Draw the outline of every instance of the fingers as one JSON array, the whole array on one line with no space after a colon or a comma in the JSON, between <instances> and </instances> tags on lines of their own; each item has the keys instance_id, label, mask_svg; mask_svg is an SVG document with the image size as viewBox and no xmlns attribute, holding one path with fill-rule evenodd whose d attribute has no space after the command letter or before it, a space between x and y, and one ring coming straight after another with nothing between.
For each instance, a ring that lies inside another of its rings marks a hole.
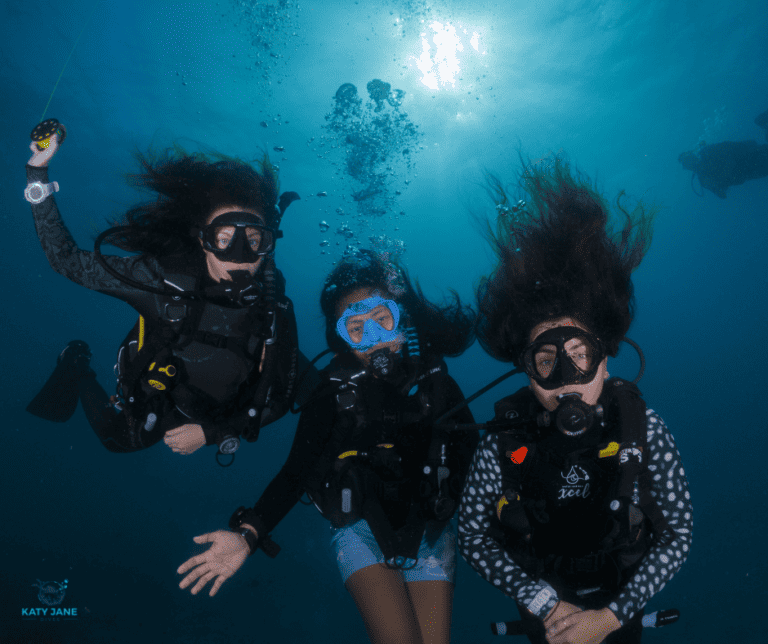
<instances>
[{"instance_id":1,"label":"fingers","mask_svg":"<svg viewBox=\"0 0 768 644\"><path fill-rule=\"evenodd\" d=\"M211 543L212 541L216 541L216 533L221 532L223 530L216 530L216 532L207 532L191 539L196 543Z\"/></svg>"},{"instance_id":2,"label":"fingers","mask_svg":"<svg viewBox=\"0 0 768 644\"><path fill-rule=\"evenodd\" d=\"M56 153L60 145L59 141L57 136L52 136L48 141L47 146L41 149L37 147L39 142L32 141L30 148L34 154L33 158L40 162L47 164Z\"/></svg>"},{"instance_id":3,"label":"fingers","mask_svg":"<svg viewBox=\"0 0 768 644\"><path fill-rule=\"evenodd\" d=\"M226 581L227 577L220 575L216 580L214 584L209 593L210 598L211 597L215 596L218 591L224 582Z\"/></svg>"},{"instance_id":4,"label":"fingers","mask_svg":"<svg viewBox=\"0 0 768 644\"><path fill-rule=\"evenodd\" d=\"M184 454L185 452L179 447L174 442L165 440L165 442L168 447L175 453Z\"/></svg>"},{"instance_id":5,"label":"fingers","mask_svg":"<svg viewBox=\"0 0 768 644\"><path fill-rule=\"evenodd\" d=\"M204 553L191 558L182 564L177 570L177 574L182 574L190 570L196 566L207 563L207 559L206 554L208 553Z\"/></svg>"},{"instance_id":6,"label":"fingers","mask_svg":"<svg viewBox=\"0 0 768 644\"><path fill-rule=\"evenodd\" d=\"M177 570L177 574L182 574L195 567L196 566L207 563L209 560L209 556L211 553L211 548L205 552L191 558L182 564ZM216 532L212 533L205 533L205 534L193 537L193 541L199 544L212 542L216 542ZM181 587L185 587L187 584Z\"/></svg>"},{"instance_id":7,"label":"fingers","mask_svg":"<svg viewBox=\"0 0 768 644\"><path fill-rule=\"evenodd\" d=\"M568 644L569 640L568 640L566 631L579 621L580 617L574 618L570 616L567 616L553 623L546 631L546 639L549 644Z\"/></svg>"},{"instance_id":8,"label":"fingers","mask_svg":"<svg viewBox=\"0 0 768 644\"><path fill-rule=\"evenodd\" d=\"M187 454L191 452L187 449L179 437L169 437L166 435L163 439L165 443L173 452L181 454Z\"/></svg>"},{"instance_id":9,"label":"fingers","mask_svg":"<svg viewBox=\"0 0 768 644\"><path fill-rule=\"evenodd\" d=\"M186 575L179 584L179 587L183 589L187 587L201 577L206 575L211 574L210 567L206 562L203 563ZM193 590L194 595L197 591ZM187 562L185 565L191 562Z\"/></svg>"},{"instance_id":10,"label":"fingers","mask_svg":"<svg viewBox=\"0 0 768 644\"><path fill-rule=\"evenodd\" d=\"M548 644L590 644L594 642L602 642L609 632L605 632L600 636L602 630L600 622L596 617L595 611L579 611L559 620L547 629L546 636Z\"/></svg>"},{"instance_id":11,"label":"fingers","mask_svg":"<svg viewBox=\"0 0 768 644\"><path fill-rule=\"evenodd\" d=\"M193 424L187 424L168 431L165 435L163 441L176 453L189 455L205 445L205 437L201 427Z\"/></svg>"},{"instance_id":12,"label":"fingers","mask_svg":"<svg viewBox=\"0 0 768 644\"><path fill-rule=\"evenodd\" d=\"M190 573L190 574L184 577L179 584L180 589L186 589L191 583L197 579L199 575L195 577L194 573Z\"/></svg>"},{"instance_id":13,"label":"fingers","mask_svg":"<svg viewBox=\"0 0 768 644\"><path fill-rule=\"evenodd\" d=\"M206 586L208 582L212 580L217 574L213 572L209 571L203 575L192 589L191 594L195 595Z\"/></svg>"}]
</instances>

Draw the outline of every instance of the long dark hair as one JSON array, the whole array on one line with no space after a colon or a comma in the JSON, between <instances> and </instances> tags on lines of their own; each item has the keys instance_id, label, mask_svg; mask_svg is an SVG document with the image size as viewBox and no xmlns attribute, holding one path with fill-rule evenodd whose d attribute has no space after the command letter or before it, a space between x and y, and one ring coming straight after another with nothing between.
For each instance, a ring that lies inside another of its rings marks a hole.
<instances>
[{"instance_id":1,"label":"long dark hair","mask_svg":"<svg viewBox=\"0 0 768 644\"><path fill-rule=\"evenodd\" d=\"M440 305L431 302L426 298L418 284L412 285L406 271L395 258L390 259L369 250L360 250L355 255L342 259L326 279L320 300L322 311L326 320L326 338L329 348L337 353L348 352L350 347L337 335L336 325L338 317L336 309L340 300L355 290L368 287L379 289L384 297L393 299L405 310L411 324L417 331L422 356L459 356L474 342L474 314L470 308L462 304L456 291L451 291L453 301Z\"/></svg>"},{"instance_id":2,"label":"long dark hair","mask_svg":"<svg viewBox=\"0 0 768 644\"><path fill-rule=\"evenodd\" d=\"M497 256L497 265L493 273L481 281L476 293L479 309L477 335L482 347L495 358L519 365L519 356L528 343L531 330L539 323L563 317L575 318L604 341L609 355L614 356L634 317L634 296L631 274L640 264L650 245L655 208L647 209L639 202L630 213L624 206L624 191L616 198L616 211L623 224L616 233L608 222L610 210L608 203L585 176L571 169L567 161L556 157L550 164L525 164L519 180L519 187L526 201L512 201L499 178L490 174L487 179L487 190L497 206L497 231L488 228L488 235Z\"/></svg>"},{"instance_id":3,"label":"long dark hair","mask_svg":"<svg viewBox=\"0 0 768 644\"><path fill-rule=\"evenodd\" d=\"M128 175L129 184L157 193L155 199L131 208L120 221L115 221L112 225L128 227L108 237L107 242L124 250L154 257L202 252L195 235L211 212L220 206L229 205L252 208L265 217L269 227L279 224L279 215L276 209L279 187L277 172L266 154L257 162L257 169L240 160L214 153L198 153L188 154L179 148L167 150L157 157L136 153L141 172Z\"/></svg>"}]
</instances>

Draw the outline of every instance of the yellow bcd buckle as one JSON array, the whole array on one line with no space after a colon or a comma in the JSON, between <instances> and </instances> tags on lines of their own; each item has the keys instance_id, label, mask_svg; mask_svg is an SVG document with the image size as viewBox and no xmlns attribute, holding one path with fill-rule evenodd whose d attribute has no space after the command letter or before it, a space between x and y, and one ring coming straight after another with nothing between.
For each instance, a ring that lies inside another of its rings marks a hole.
<instances>
[{"instance_id":1,"label":"yellow bcd buckle","mask_svg":"<svg viewBox=\"0 0 768 644\"><path fill-rule=\"evenodd\" d=\"M502 495L498 502L497 507L496 514L497 512L497 517L500 521L500 517L501 513L503 507L509 503L505 495Z\"/></svg>"},{"instance_id":2,"label":"yellow bcd buckle","mask_svg":"<svg viewBox=\"0 0 768 644\"><path fill-rule=\"evenodd\" d=\"M617 442L610 442L605 448L599 451L599 458L604 458L613 456L617 454L620 446Z\"/></svg>"}]
</instances>

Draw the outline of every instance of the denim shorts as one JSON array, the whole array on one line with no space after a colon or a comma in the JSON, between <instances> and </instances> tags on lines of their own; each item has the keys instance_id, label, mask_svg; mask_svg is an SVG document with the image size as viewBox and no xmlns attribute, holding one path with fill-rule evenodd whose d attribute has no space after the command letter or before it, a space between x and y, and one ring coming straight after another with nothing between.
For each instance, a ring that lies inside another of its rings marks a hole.
<instances>
[{"instance_id":1,"label":"denim shorts","mask_svg":"<svg viewBox=\"0 0 768 644\"><path fill-rule=\"evenodd\" d=\"M454 583L456 566L457 538L457 531L455 519L445 524L428 522L418 550L416 562L412 559L406 559L402 571L404 582L425 581L446 581ZM352 574L361 569L372 565L385 563L385 559L366 520L362 519L355 523L340 529L331 527L331 543L336 556L337 563L344 584Z\"/></svg>"}]
</instances>

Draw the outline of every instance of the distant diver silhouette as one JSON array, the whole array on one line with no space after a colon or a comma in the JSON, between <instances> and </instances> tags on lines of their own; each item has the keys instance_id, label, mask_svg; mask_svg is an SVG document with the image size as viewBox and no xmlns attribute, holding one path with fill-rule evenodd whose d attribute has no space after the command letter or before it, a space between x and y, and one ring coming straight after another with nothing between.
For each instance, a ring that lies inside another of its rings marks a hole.
<instances>
[{"instance_id":1,"label":"distant diver silhouette","mask_svg":"<svg viewBox=\"0 0 768 644\"><path fill-rule=\"evenodd\" d=\"M684 168L693 172L691 182L697 176L702 188L709 190L722 199L726 199L728 187L742 184L749 180L758 179L768 176L768 144L760 144L752 140L745 141L726 141L709 145L702 142L698 149L684 152L677 158ZM766 137L768 141L768 109L755 119L755 123L766 130Z\"/></svg>"}]
</instances>

